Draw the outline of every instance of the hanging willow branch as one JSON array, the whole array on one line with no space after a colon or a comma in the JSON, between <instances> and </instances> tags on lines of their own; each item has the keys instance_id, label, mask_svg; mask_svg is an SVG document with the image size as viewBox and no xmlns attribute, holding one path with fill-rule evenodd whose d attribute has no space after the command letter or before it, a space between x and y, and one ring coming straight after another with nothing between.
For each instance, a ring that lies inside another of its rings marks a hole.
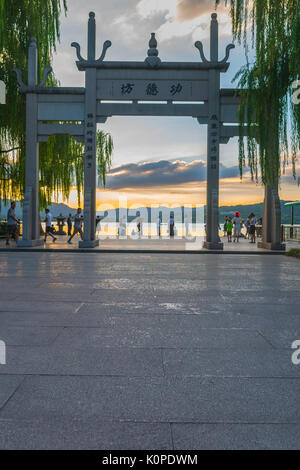
<instances>
[{"instance_id":1,"label":"hanging willow branch","mask_svg":"<svg viewBox=\"0 0 300 470\"><path fill-rule=\"evenodd\" d=\"M241 175L246 162L245 153L245 141L242 130L246 114L246 124L253 129L247 139L247 148L248 162L253 180L258 178L258 166L261 170L262 183L276 186L281 173L289 162L288 156L290 152L294 176L295 170L296 153L299 149L300 135L300 114L299 105L294 105L291 99L293 91L292 86L293 81L299 79L300 67L300 0L216 0L217 5L223 2L229 6L234 37L239 43L243 43L247 60L247 64L238 73L235 78L238 82L238 86L249 91L241 93L242 102L240 113L241 136L239 140L239 162ZM249 63L249 43L255 55L254 61ZM291 135L289 138L289 112L290 111Z\"/></svg>"},{"instance_id":2,"label":"hanging willow branch","mask_svg":"<svg viewBox=\"0 0 300 470\"><path fill-rule=\"evenodd\" d=\"M67 10L66 0L0 0L0 79L6 83L6 105L0 105L0 181L0 207L3 200L6 204L8 199L23 200L25 177L25 97L17 92L18 87L15 75L11 70L15 67L21 69L23 78L27 76L27 57L30 38L34 36L37 40L39 62L38 67L39 81L41 81L43 71L46 66L51 65L52 57L56 43L59 39L60 21L60 15ZM39 147L40 175L40 204L42 208L46 207L52 200L62 195L65 199L69 199L71 187L76 187L79 199L82 191L84 170L83 145L68 136L53 136L45 143L41 143ZM98 133L97 140L97 157L100 182L105 183L105 174L111 163L111 156L113 148L111 135L103 133ZM52 86L58 86L52 73L48 78L47 85Z\"/></svg>"}]
</instances>

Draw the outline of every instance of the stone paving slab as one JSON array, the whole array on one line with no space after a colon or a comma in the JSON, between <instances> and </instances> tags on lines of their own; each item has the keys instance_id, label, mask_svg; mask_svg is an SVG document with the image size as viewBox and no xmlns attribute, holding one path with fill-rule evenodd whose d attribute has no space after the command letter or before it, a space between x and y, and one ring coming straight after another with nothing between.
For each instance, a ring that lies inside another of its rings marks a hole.
<instances>
[{"instance_id":1,"label":"stone paving slab","mask_svg":"<svg viewBox=\"0 0 300 470\"><path fill-rule=\"evenodd\" d=\"M117 449L128 450L146 450L150 449L163 450L168 450L173 448L170 423L145 423L105 422L101 419L81 420L66 419L68 420L57 419L49 421L41 420L4 420L0 419L0 449L20 450L24 449L29 450L113 450Z\"/></svg>"},{"instance_id":2,"label":"stone paving slab","mask_svg":"<svg viewBox=\"0 0 300 470\"><path fill-rule=\"evenodd\" d=\"M74 328L72 327L62 330L55 342L56 347L70 347L73 343L82 348L87 344L90 346L115 347L114 346L122 347L143 348L147 347L158 348L164 348L168 347L177 348L228 349L232 347L240 349L270 349L271 345L259 332L251 330L243 329L209 328L190 328L185 330L184 335L181 328L165 328L161 325L152 326L147 327L147 325L135 326L133 320L130 321L131 325L124 328L124 323L116 321L114 325L108 325L104 328ZM124 319L120 316L120 320Z\"/></svg>"},{"instance_id":3,"label":"stone paving slab","mask_svg":"<svg viewBox=\"0 0 300 470\"><path fill-rule=\"evenodd\" d=\"M11 398L22 382L24 378L23 376L8 375L4 375L0 374L0 410L8 401Z\"/></svg>"},{"instance_id":4,"label":"stone paving slab","mask_svg":"<svg viewBox=\"0 0 300 470\"><path fill-rule=\"evenodd\" d=\"M164 349L163 354L165 372L167 376L190 377L201 377L205 376L220 377L246 377L265 378L294 377L300 379L300 368L292 364L291 359L291 350L280 351L268 350L262 352L257 350L250 349L246 350L217 351L207 350L203 351L194 349L190 350Z\"/></svg>"},{"instance_id":5,"label":"stone paving slab","mask_svg":"<svg viewBox=\"0 0 300 470\"><path fill-rule=\"evenodd\" d=\"M54 345L49 346L12 346L8 348L7 359L7 364L5 368L5 374L40 375L71 375L104 376L160 377L164 375L163 359L161 350L151 348L113 348L93 347L87 346L79 348L76 344L72 347L68 346L59 348Z\"/></svg>"},{"instance_id":6,"label":"stone paving slab","mask_svg":"<svg viewBox=\"0 0 300 470\"><path fill-rule=\"evenodd\" d=\"M118 420L152 422L201 422L222 423L226 422L241 423L292 423L300 424L300 380L287 378L282 379L264 378L225 378L211 377L137 378L82 376L26 376L14 395L0 412L0 419L43 419L47 421L61 417L81 419L100 418L111 420Z\"/></svg>"},{"instance_id":7,"label":"stone paving slab","mask_svg":"<svg viewBox=\"0 0 300 470\"><path fill-rule=\"evenodd\" d=\"M7 346L37 346L48 345L54 342L60 333L62 328L52 327L40 327L36 326L34 327L26 326L28 327L8 326L1 326L1 338L5 342Z\"/></svg>"},{"instance_id":8,"label":"stone paving slab","mask_svg":"<svg viewBox=\"0 0 300 470\"><path fill-rule=\"evenodd\" d=\"M39 313L43 312L48 314L61 312L62 314L66 312L74 312L80 307L82 302L79 301L75 302L67 302L57 301L53 299L50 301L46 301L41 298L40 300L34 299L23 301L25 300L19 300L9 301L5 300L0 302L0 312L19 312L21 316L24 313L28 312L30 313L35 312Z\"/></svg>"},{"instance_id":9,"label":"stone paving slab","mask_svg":"<svg viewBox=\"0 0 300 470\"><path fill-rule=\"evenodd\" d=\"M238 450L299 450L300 446L300 424L250 424L246 423L240 424L212 424L204 423L202 424L172 424L172 433L175 450L229 450L233 449Z\"/></svg>"}]
</instances>

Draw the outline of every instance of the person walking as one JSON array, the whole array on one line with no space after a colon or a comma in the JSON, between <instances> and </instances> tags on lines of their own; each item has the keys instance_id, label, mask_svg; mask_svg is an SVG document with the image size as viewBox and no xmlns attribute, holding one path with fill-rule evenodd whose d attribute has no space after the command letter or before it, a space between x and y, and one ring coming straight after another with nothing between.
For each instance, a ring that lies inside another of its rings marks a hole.
<instances>
[{"instance_id":1,"label":"person walking","mask_svg":"<svg viewBox=\"0 0 300 470\"><path fill-rule=\"evenodd\" d=\"M161 237L161 219L159 215L157 218L157 236L160 237Z\"/></svg>"},{"instance_id":2,"label":"person walking","mask_svg":"<svg viewBox=\"0 0 300 470\"><path fill-rule=\"evenodd\" d=\"M245 236L248 240L250 237L250 233L249 235L250 227L250 221L249 217L248 217L244 225L246 230L246 234Z\"/></svg>"},{"instance_id":3,"label":"person walking","mask_svg":"<svg viewBox=\"0 0 300 470\"><path fill-rule=\"evenodd\" d=\"M45 244L46 242L48 234L53 240L54 243L57 239L52 233L52 215L49 209L47 208L45 211L46 214L45 219L46 227L44 240Z\"/></svg>"},{"instance_id":4,"label":"person walking","mask_svg":"<svg viewBox=\"0 0 300 470\"><path fill-rule=\"evenodd\" d=\"M184 218L185 230L185 237L188 238L189 236L189 219L187 215L186 214Z\"/></svg>"},{"instance_id":5,"label":"person walking","mask_svg":"<svg viewBox=\"0 0 300 470\"><path fill-rule=\"evenodd\" d=\"M237 211L234 215L233 221L234 227L234 237L233 242L239 242L239 240L241 233L241 214L238 212Z\"/></svg>"},{"instance_id":6,"label":"person walking","mask_svg":"<svg viewBox=\"0 0 300 470\"><path fill-rule=\"evenodd\" d=\"M67 219L68 232L68 236L70 237L72 233L73 220L72 219L72 214L70 213Z\"/></svg>"},{"instance_id":7,"label":"person walking","mask_svg":"<svg viewBox=\"0 0 300 470\"><path fill-rule=\"evenodd\" d=\"M229 217L225 216L223 228L224 236L225 238L227 235L227 230L226 226L227 227L228 218Z\"/></svg>"},{"instance_id":8,"label":"person walking","mask_svg":"<svg viewBox=\"0 0 300 470\"><path fill-rule=\"evenodd\" d=\"M172 214L171 213L169 222L170 230L170 237L172 237L173 239L174 235L174 223L175 225L174 215Z\"/></svg>"},{"instance_id":9,"label":"person walking","mask_svg":"<svg viewBox=\"0 0 300 470\"><path fill-rule=\"evenodd\" d=\"M229 244L231 241L232 243L232 234L233 224L232 219L233 218L229 217L226 225L226 230Z\"/></svg>"},{"instance_id":10,"label":"person walking","mask_svg":"<svg viewBox=\"0 0 300 470\"><path fill-rule=\"evenodd\" d=\"M83 233L82 228L83 222L82 209L78 207L77 212L75 215L74 226L73 234L70 237L67 243L70 244L72 244L72 240L77 233L79 233L82 241L83 239Z\"/></svg>"},{"instance_id":11,"label":"person walking","mask_svg":"<svg viewBox=\"0 0 300 470\"><path fill-rule=\"evenodd\" d=\"M99 215L96 217L96 225L95 229L96 227L96 232L100 232L101 230L101 225L100 223L101 219Z\"/></svg>"},{"instance_id":12,"label":"person walking","mask_svg":"<svg viewBox=\"0 0 300 470\"><path fill-rule=\"evenodd\" d=\"M138 237L141 238L143 233L143 220L141 216L140 217L140 213L137 219L137 225L138 233Z\"/></svg>"},{"instance_id":13,"label":"person walking","mask_svg":"<svg viewBox=\"0 0 300 470\"><path fill-rule=\"evenodd\" d=\"M18 226L20 224L19 220L16 217L15 210L16 206L16 202L12 200L10 209L8 210L7 217L7 227L6 244L8 247L10 238L11 236L17 243L19 235Z\"/></svg>"},{"instance_id":14,"label":"person walking","mask_svg":"<svg viewBox=\"0 0 300 470\"><path fill-rule=\"evenodd\" d=\"M256 241L256 218L254 213L251 213L249 216L249 227L250 243L255 243Z\"/></svg>"}]
</instances>

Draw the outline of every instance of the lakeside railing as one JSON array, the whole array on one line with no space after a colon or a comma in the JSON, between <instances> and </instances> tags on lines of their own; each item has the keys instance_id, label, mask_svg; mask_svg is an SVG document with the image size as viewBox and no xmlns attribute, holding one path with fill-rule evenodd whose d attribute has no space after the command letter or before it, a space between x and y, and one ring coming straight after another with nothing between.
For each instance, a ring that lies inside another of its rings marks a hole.
<instances>
[{"instance_id":1,"label":"lakeside railing","mask_svg":"<svg viewBox=\"0 0 300 470\"><path fill-rule=\"evenodd\" d=\"M283 242L292 241L300 242L300 225L294 224L295 225L286 224L282 224L281 227L281 239ZM7 224L3 219L0 223L0 238L5 238L7 229L6 230ZM191 231L194 232L193 235L199 235L198 232L203 236L206 234L204 228L196 230L193 226L195 224L190 224ZM110 231L112 235L118 234L119 223L118 222L110 224L112 225ZM162 223L161 229L162 235L168 235L168 224ZM262 226L257 224L256 229L256 234L258 238L262 236ZM179 231L178 229L179 234L183 234L185 229L184 228L184 224L179 224L180 226ZM154 223L152 229L149 229L149 233L154 232L156 233L156 226ZM19 232L22 237L22 221L19 227ZM242 230L242 236L246 236L246 230L244 227ZM54 225L56 230L59 229L55 220ZM220 236L224 236L222 228L219 233ZM42 228L44 231L45 225L42 221ZM127 235L130 235L130 230L127 228ZM148 232L148 228L144 231Z\"/></svg>"},{"instance_id":2,"label":"lakeside railing","mask_svg":"<svg viewBox=\"0 0 300 470\"><path fill-rule=\"evenodd\" d=\"M296 224L292 225L282 225L281 228L281 235L282 241L296 241L300 242L300 225L294 225Z\"/></svg>"}]
</instances>

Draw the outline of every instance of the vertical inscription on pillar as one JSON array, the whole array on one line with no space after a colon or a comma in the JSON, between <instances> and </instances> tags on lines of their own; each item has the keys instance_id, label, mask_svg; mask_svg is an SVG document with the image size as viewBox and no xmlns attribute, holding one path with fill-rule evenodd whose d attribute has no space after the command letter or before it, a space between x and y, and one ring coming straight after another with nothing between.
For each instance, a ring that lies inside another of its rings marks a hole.
<instances>
[{"instance_id":1,"label":"vertical inscription on pillar","mask_svg":"<svg viewBox=\"0 0 300 470\"><path fill-rule=\"evenodd\" d=\"M95 135L94 118L94 114L92 113L87 113L86 118L86 125L85 146L85 154L86 166L89 170L92 166L92 162L95 149Z\"/></svg>"},{"instance_id":2,"label":"vertical inscription on pillar","mask_svg":"<svg viewBox=\"0 0 300 470\"><path fill-rule=\"evenodd\" d=\"M209 120L209 152L210 158L209 165L211 170L217 170L218 162L218 156L219 134L219 120L217 115L215 114L211 114Z\"/></svg>"}]
</instances>

